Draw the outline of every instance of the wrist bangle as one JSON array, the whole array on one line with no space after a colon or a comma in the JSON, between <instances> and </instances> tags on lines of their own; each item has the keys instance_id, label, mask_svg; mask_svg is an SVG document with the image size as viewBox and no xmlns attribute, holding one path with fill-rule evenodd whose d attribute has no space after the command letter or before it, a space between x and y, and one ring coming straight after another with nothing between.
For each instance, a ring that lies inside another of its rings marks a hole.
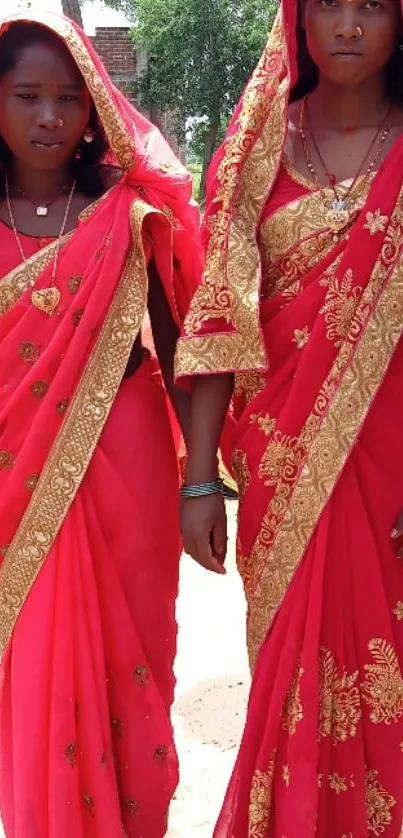
<instances>
[{"instance_id":1,"label":"wrist bangle","mask_svg":"<svg viewBox=\"0 0 403 838\"><path fill-rule=\"evenodd\" d=\"M180 490L180 496L184 498L193 498L206 496L216 494L222 494L224 489L224 482L221 478L217 478L216 480L209 482L191 485L183 484Z\"/></svg>"}]
</instances>

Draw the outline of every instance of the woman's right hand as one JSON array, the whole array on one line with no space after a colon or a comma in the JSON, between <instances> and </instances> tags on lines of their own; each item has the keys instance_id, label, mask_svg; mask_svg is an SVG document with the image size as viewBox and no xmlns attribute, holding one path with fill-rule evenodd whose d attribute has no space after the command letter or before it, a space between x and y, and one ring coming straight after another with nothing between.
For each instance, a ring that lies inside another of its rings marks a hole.
<instances>
[{"instance_id":1,"label":"woman's right hand","mask_svg":"<svg viewBox=\"0 0 403 838\"><path fill-rule=\"evenodd\" d=\"M219 574L226 574L224 564L227 547L227 520L223 493L196 498L182 498L181 503L181 528L185 552L206 569Z\"/></svg>"}]
</instances>

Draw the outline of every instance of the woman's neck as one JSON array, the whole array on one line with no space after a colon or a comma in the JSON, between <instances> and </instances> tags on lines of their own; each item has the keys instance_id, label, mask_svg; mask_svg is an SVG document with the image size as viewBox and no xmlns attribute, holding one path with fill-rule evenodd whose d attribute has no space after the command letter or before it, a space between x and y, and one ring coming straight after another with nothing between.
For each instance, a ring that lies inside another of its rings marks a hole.
<instances>
[{"instance_id":1,"label":"woman's neck","mask_svg":"<svg viewBox=\"0 0 403 838\"><path fill-rule=\"evenodd\" d=\"M71 174L68 167L64 167L56 171L43 171L33 170L16 160L10 176L11 184L16 186L30 197L38 201L45 201L51 199L72 182Z\"/></svg>"},{"instance_id":2,"label":"woman's neck","mask_svg":"<svg viewBox=\"0 0 403 838\"><path fill-rule=\"evenodd\" d=\"M381 125L390 106L390 102L385 85L385 79L383 75L356 87L342 87L333 83L327 79L320 79L317 87L309 97L309 113L312 124L327 129L343 131L353 128L357 129L371 127L377 127Z\"/></svg>"}]
</instances>

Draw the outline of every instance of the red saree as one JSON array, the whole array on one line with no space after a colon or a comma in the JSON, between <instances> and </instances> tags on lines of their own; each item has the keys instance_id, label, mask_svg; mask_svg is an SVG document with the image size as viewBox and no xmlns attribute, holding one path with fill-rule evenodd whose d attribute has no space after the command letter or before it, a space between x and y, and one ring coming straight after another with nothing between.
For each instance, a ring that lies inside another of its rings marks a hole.
<instances>
[{"instance_id":1,"label":"red saree","mask_svg":"<svg viewBox=\"0 0 403 838\"><path fill-rule=\"evenodd\" d=\"M65 41L86 81L110 142L109 160L123 168L121 181L83 213L75 231L64 238L56 277L62 300L53 318L31 306L32 289L48 288L55 243L40 248L26 238L27 264L15 267L18 258L12 232L2 225L0 231L2 274L0 285L0 635L2 658L0 708L0 805L7 838L163 838L170 800L177 784L178 767L169 715L174 685L172 669L176 642L175 604L180 546L178 522L178 468L158 366L148 353L135 375L122 381L133 343L141 330L147 303L147 257L154 256L175 320L180 323L190 293L197 214L190 204L191 180L159 134L113 88L88 40L73 23L55 15L36 16L27 11L21 18L47 26Z\"/></svg>"},{"instance_id":2,"label":"red saree","mask_svg":"<svg viewBox=\"0 0 403 838\"><path fill-rule=\"evenodd\" d=\"M248 640L254 674L246 725L238 757L214 838L400 838L403 806L403 566L389 535L403 504L402 395L403 354L402 183L403 143L400 139L371 182L360 181L349 226L337 236L326 226L324 209L331 194L304 182L282 162L289 86L293 78L294 11L285 4L264 56L244 96L212 173L209 210L205 232L207 259L204 280L187 317L177 359L179 375L235 370L233 462L241 494L237 554L248 602Z\"/></svg>"}]
</instances>

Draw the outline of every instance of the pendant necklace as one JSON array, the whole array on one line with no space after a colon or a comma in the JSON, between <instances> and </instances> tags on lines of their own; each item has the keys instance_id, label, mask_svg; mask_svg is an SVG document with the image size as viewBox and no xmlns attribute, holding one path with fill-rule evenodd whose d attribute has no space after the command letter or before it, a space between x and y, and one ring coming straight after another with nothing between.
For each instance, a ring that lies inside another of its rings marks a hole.
<instances>
[{"instance_id":1,"label":"pendant necklace","mask_svg":"<svg viewBox=\"0 0 403 838\"><path fill-rule=\"evenodd\" d=\"M50 316L54 314L60 302L61 296L60 290L56 287L56 277L61 245L71 208L72 202L76 187L76 181L74 181L68 199L63 219L58 238L51 279L51 287L32 291L31 298L32 304L39 310ZM27 261L17 228L12 208L8 178L6 173L5 180L5 185L7 206L11 224L23 263L25 264Z\"/></svg>"},{"instance_id":2,"label":"pendant necklace","mask_svg":"<svg viewBox=\"0 0 403 838\"><path fill-rule=\"evenodd\" d=\"M59 192L51 199L46 202L37 203L34 199L30 198L22 188L15 184L15 188L23 198L33 205L36 209L36 215L39 217L47 217L50 207L55 203L57 199L67 191L68 184L65 184Z\"/></svg>"}]
</instances>

